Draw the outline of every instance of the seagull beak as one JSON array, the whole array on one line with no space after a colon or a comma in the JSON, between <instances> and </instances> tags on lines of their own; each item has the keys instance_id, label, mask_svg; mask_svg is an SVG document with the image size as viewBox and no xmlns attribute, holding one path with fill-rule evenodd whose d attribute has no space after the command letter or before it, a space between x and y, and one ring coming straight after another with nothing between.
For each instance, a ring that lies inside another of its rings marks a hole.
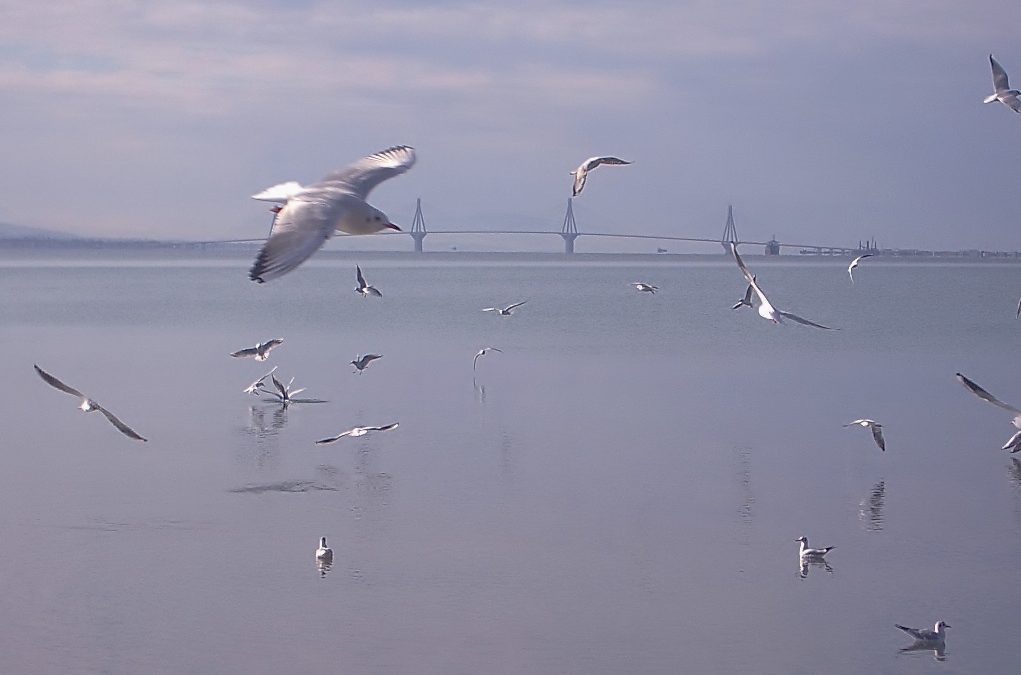
<instances>
[{"instance_id":1,"label":"seagull beak","mask_svg":"<svg viewBox=\"0 0 1021 675\"><path fill-rule=\"evenodd\" d=\"M396 231L402 231L401 228L394 224L390 223L386 224L386 228L395 230Z\"/></svg>"}]
</instances>

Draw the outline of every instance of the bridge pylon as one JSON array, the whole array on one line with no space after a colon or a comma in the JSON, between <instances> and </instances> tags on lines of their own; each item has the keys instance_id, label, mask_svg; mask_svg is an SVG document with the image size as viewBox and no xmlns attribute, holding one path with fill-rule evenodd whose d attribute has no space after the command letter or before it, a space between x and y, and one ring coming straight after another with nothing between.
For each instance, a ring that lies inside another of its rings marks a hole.
<instances>
[{"instance_id":1,"label":"bridge pylon","mask_svg":"<svg viewBox=\"0 0 1021 675\"><path fill-rule=\"evenodd\" d=\"M565 243L565 254L569 255L574 253L574 241L579 235L573 210L573 198L568 198L567 203L567 209L561 233Z\"/></svg>"},{"instance_id":2,"label":"bridge pylon","mask_svg":"<svg viewBox=\"0 0 1021 675\"><path fill-rule=\"evenodd\" d=\"M424 239L427 234L425 223L421 207L421 199L417 197L416 204L416 209L410 230L410 234L414 241L414 251L419 253L423 252L423 245Z\"/></svg>"},{"instance_id":3,"label":"bridge pylon","mask_svg":"<svg viewBox=\"0 0 1021 675\"><path fill-rule=\"evenodd\" d=\"M728 205L728 214L726 223L721 242L725 252L729 254L731 251L730 245L739 243L737 235L735 223L733 215L733 209L732 205Z\"/></svg>"}]
</instances>

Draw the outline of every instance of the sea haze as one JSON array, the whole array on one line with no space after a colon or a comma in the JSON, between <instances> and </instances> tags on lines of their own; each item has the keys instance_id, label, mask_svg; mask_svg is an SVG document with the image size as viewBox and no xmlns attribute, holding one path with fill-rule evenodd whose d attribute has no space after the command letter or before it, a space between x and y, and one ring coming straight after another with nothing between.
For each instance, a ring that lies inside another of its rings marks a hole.
<instances>
[{"instance_id":1,"label":"sea haze","mask_svg":"<svg viewBox=\"0 0 1021 675\"><path fill-rule=\"evenodd\" d=\"M1011 672L1018 662L1021 463L999 449L1014 431L1008 414L968 393L953 377L959 370L1005 401L1021 405L1017 373L1019 264L905 264L866 259L849 282L845 260L789 263L748 255L745 262L776 306L839 330L771 324L745 308L732 312L746 285L732 260L569 263L567 259L456 264L408 257L359 261L382 299L357 296L353 260L317 259L269 285L246 281L248 259L92 253L100 257L0 260L3 365L0 518L3 627L0 631L0 671L30 673L276 673L326 669L356 673L652 673L707 672L830 673ZM148 439L134 442L35 376L33 363L86 393ZM275 365L277 377L322 403L279 405L241 391ZM945 663L935 664L933 651L898 652L912 643L893 623L930 628L939 618L949 623ZM824 566L799 567L796 538L802 534L815 546L835 546ZM229 358L229 352L275 337L285 339L265 363ZM398 429L320 446L315 441L354 426L395 423ZM883 423L888 451L880 453L867 429L840 426L862 416ZM325 535L336 555L329 570L317 568L313 551ZM383 354L360 375L348 362L366 352ZM527 299L509 318L480 311ZM636 280L659 286L656 295L634 291ZM473 373L472 358L485 345L502 349L481 357Z\"/></svg>"}]
</instances>

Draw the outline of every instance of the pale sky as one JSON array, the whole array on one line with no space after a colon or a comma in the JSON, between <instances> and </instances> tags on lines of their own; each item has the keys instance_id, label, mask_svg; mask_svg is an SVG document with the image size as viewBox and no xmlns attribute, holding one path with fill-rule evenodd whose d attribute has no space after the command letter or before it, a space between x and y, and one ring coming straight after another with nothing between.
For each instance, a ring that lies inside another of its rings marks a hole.
<instances>
[{"instance_id":1,"label":"pale sky","mask_svg":"<svg viewBox=\"0 0 1021 675\"><path fill-rule=\"evenodd\" d=\"M269 213L249 195L286 179L308 183L365 155L399 143L415 146L419 160L410 172L381 184L369 199L407 229L419 196L431 229L560 229L575 166L591 155L611 154L635 162L629 167L599 167L574 205L580 231L720 237L728 204L734 204L740 237L851 246L871 236L887 247L1021 249L1018 185L1021 178L1021 114L981 100L992 91L989 52L1021 86L1021 4L1015 0L786 0L437 2L417 1L70 1L0 0L0 222L67 231L78 235L200 240L261 237L269 231Z\"/></svg>"}]
</instances>

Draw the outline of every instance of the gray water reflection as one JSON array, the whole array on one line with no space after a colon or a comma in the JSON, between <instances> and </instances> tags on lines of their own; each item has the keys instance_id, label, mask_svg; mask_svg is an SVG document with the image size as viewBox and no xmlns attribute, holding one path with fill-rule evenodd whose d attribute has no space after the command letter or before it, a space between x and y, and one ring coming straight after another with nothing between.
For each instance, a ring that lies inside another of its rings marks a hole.
<instances>
[{"instance_id":1,"label":"gray water reflection","mask_svg":"<svg viewBox=\"0 0 1021 675\"><path fill-rule=\"evenodd\" d=\"M743 540L741 543L748 544L754 523L754 510L755 498L751 484L751 447L745 447L736 451L737 465L736 475L739 504L737 510Z\"/></svg>"},{"instance_id":2,"label":"gray water reflection","mask_svg":"<svg viewBox=\"0 0 1021 675\"><path fill-rule=\"evenodd\" d=\"M931 652L934 660L942 662L947 660L945 651L946 647L945 642L941 641L938 642L917 640L912 644L897 651L901 654Z\"/></svg>"},{"instance_id":3,"label":"gray water reflection","mask_svg":"<svg viewBox=\"0 0 1021 675\"><path fill-rule=\"evenodd\" d=\"M880 479L872 488L868 497L862 500L860 504L859 516L865 530L875 532L882 531L884 526L885 484L885 479Z\"/></svg>"},{"instance_id":4,"label":"gray water reflection","mask_svg":"<svg viewBox=\"0 0 1021 675\"><path fill-rule=\"evenodd\" d=\"M834 574L834 569L824 558L818 557L799 557L798 574L799 579L806 579L811 569L821 569L831 574Z\"/></svg>"}]
</instances>

